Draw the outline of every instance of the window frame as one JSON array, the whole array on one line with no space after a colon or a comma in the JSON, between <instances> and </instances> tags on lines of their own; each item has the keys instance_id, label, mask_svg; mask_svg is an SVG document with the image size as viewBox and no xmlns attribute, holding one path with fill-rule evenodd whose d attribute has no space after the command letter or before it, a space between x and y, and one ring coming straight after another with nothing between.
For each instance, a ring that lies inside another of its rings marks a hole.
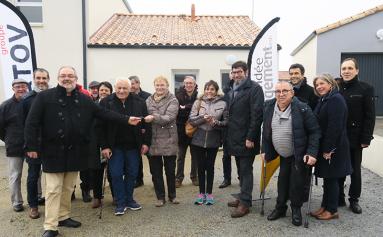
<instances>
[{"instance_id":1,"label":"window frame","mask_svg":"<svg viewBox=\"0 0 383 237\"><path fill-rule=\"evenodd\" d=\"M14 4L23 14L27 19L30 25L33 26L42 26L44 22L43 5L43 1L41 0L37 2L20 2L20 0L15 0ZM34 22L30 21L24 13L20 8L21 7L37 7L41 8L41 22Z\"/></svg>"},{"instance_id":2,"label":"window frame","mask_svg":"<svg viewBox=\"0 0 383 237\"><path fill-rule=\"evenodd\" d=\"M199 69L172 69L171 72L172 78L173 92L176 93L179 87L176 87L176 75L181 75L185 76L190 75L194 76L196 80L196 84L198 85L199 71Z\"/></svg>"}]
</instances>

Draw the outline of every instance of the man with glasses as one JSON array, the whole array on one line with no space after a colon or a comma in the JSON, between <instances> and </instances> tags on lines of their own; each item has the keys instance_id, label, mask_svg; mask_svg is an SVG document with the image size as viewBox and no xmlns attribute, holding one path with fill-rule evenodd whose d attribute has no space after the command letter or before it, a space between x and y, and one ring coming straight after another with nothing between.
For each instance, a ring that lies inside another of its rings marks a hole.
<instances>
[{"instance_id":1,"label":"man with glasses","mask_svg":"<svg viewBox=\"0 0 383 237\"><path fill-rule=\"evenodd\" d=\"M11 193L11 200L14 212L19 212L24 210L23 204L23 200L21 192L21 181L24 158L24 154L23 147L24 143L23 134L23 117L21 100L28 91L28 82L23 79L15 79L12 83L12 88L14 95L9 99L3 102L0 106L0 139L5 142L6 154L8 162L9 178L9 186Z\"/></svg>"},{"instance_id":2,"label":"man with glasses","mask_svg":"<svg viewBox=\"0 0 383 237\"><path fill-rule=\"evenodd\" d=\"M303 192L306 175L307 174L305 164L312 166L316 163L316 158L319 148L320 128L312 111L308 105L300 101L294 97L294 91L292 86L288 81L278 82L275 86L275 98L265 102L263 122L262 151L262 158L268 162L280 156L280 170L278 178L278 194L276 206L272 213L266 218L271 221L285 216L287 208L286 203L289 199L292 211L292 224L299 226L302 224L301 207L303 203Z\"/></svg>"},{"instance_id":3,"label":"man with glasses","mask_svg":"<svg viewBox=\"0 0 383 237\"><path fill-rule=\"evenodd\" d=\"M88 168L89 137L93 122L94 117L110 120L123 124L137 125L141 119L137 117L126 116L103 109L94 103L91 98L83 94L76 85L78 79L77 74L74 68L69 66L64 66L59 69L58 76L58 86L41 92L37 95L29 113L25 125L25 137L26 149L28 157L35 159L41 156L43 171L46 176L46 193L44 231L43 237L50 237L58 235L57 227L60 226L76 228L80 227L81 223L70 218L71 204L71 195L78 176L78 171L84 170ZM37 138L41 137L41 141Z\"/></svg>"},{"instance_id":4,"label":"man with glasses","mask_svg":"<svg viewBox=\"0 0 383 237\"><path fill-rule=\"evenodd\" d=\"M228 100L229 120L227 127L226 145L227 153L234 156L238 157L240 165L240 191L235 200L228 203L228 207L235 207L231 214L232 218L243 217L249 213L249 209L252 204L253 178L253 164L255 155L259 153L263 106L264 100L264 95L261 86L257 83L248 78L248 68L246 63L242 61L238 61L232 65L233 81L233 87L227 92L229 96Z\"/></svg>"}]
</instances>

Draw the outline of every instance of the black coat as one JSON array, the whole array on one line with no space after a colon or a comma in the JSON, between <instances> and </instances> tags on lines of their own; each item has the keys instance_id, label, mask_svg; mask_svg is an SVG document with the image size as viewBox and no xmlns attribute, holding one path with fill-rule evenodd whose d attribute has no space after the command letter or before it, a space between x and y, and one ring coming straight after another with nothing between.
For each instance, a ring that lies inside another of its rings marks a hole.
<instances>
[{"instance_id":1,"label":"black coat","mask_svg":"<svg viewBox=\"0 0 383 237\"><path fill-rule=\"evenodd\" d=\"M312 110L314 110L318 101L319 98L315 95L313 87L307 84L307 80L305 77L299 88L295 88L294 86L294 95L301 101L308 104Z\"/></svg>"},{"instance_id":2,"label":"black coat","mask_svg":"<svg viewBox=\"0 0 383 237\"><path fill-rule=\"evenodd\" d=\"M23 148L24 144L23 123L23 114L22 105L21 101L17 100L14 95L11 98L3 102L0 106L0 139L4 141L6 150L6 155L9 157L24 157L24 152Z\"/></svg>"},{"instance_id":3,"label":"black coat","mask_svg":"<svg viewBox=\"0 0 383 237\"><path fill-rule=\"evenodd\" d=\"M325 178L337 178L344 177L352 173L349 144L347 136L346 126L347 120L347 106L345 101L341 94L338 91L334 90L327 95L321 98L314 112L317 116L322 133L322 137L320 143L320 150L316 164L315 173L318 177ZM334 152L330 161L323 159L323 153L328 153L334 150Z\"/></svg>"},{"instance_id":4,"label":"black coat","mask_svg":"<svg viewBox=\"0 0 383 237\"><path fill-rule=\"evenodd\" d=\"M303 164L304 163L303 158L306 155L310 155L316 158L318 154L319 146L319 140L321 136L321 131L315 116L310 108L307 104L300 101L294 97L291 103L291 111L292 125L294 152L295 162ZM268 161L275 159L278 155L273 145L272 138L272 128L271 126L276 100L275 98L265 102L263 118L262 148L262 152L265 153L265 159Z\"/></svg>"},{"instance_id":5,"label":"black coat","mask_svg":"<svg viewBox=\"0 0 383 237\"><path fill-rule=\"evenodd\" d=\"M151 97L151 94L145 91L143 91L140 87L140 93L139 91L138 96L144 100L145 102L146 100L150 95Z\"/></svg>"},{"instance_id":6,"label":"black coat","mask_svg":"<svg viewBox=\"0 0 383 237\"><path fill-rule=\"evenodd\" d=\"M43 171L49 173L80 171L88 168L88 163L90 135L90 130L93 124L93 119L96 117L103 119L113 120L122 124L128 124L128 117L103 109L93 102L91 98L81 93L76 89L72 91L71 96L67 96L65 88L58 86L57 87L40 92L36 97L28 116L25 125L25 139L27 151L37 151L42 159ZM40 135L41 130L41 147L37 139Z\"/></svg>"},{"instance_id":7,"label":"black coat","mask_svg":"<svg viewBox=\"0 0 383 237\"><path fill-rule=\"evenodd\" d=\"M180 88L176 95L176 97L179 103L179 106L184 106L186 107L182 109L179 107L176 123L177 125L178 140L178 144L182 144L187 145L185 144L190 144L191 140L186 134L185 129L185 124L189 118L190 113L193 105L197 97L198 92L198 88L196 87L192 95L190 96L189 97L186 91L184 87Z\"/></svg>"},{"instance_id":8,"label":"black coat","mask_svg":"<svg viewBox=\"0 0 383 237\"><path fill-rule=\"evenodd\" d=\"M351 149L352 148L360 148L361 144L369 144L373 138L373 134L375 123L375 116L374 93L374 88L365 82L359 81L357 77L348 82L341 81L340 86L340 92L343 96L346 101L348 109L347 130Z\"/></svg>"},{"instance_id":9,"label":"black coat","mask_svg":"<svg viewBox=\"0 0 383 237\"><path fill-rule=\"evenodd\" d=\"M147 107L145 101L135 94L131 93L130 94L125 102L125 109L122 103L117 97L115 93L114 93L100 101L100 106L101 106L109 110L111 110L121 114L138 117L146 117L148 114ZM115 146L117 130L120 127L116 123L108 121L102 121L98 129L98 140L101 148L103 149L108 148L113 149ZM139 152L143 143L149 147L151 143L151 125L146 123L142 123L142 126L131 126L135 134L129 134L128 136L134 135L137 142L137 148Z\"/></svg>"},{"instance_id":10,"label":"black coat","mask_svg":"<svg viewBox=\"0 0 383 237\"><path fill-rule=\"evenodd\" d=\"M260 145L260 139L262 119L264 96L263 91L259 84L247 78L246 81L237 89L237 93L235 97L233 97L233 91L232 87L228 93L228 103L229 117L227 126L226 147L228 153L234 156L255 156L256 153L259 153ZM255 142L255 147L251 149L246 148L245 143L246 139Z\"/></svg>"},{"instance_id":11,"label":"black coat","mask_svg":"<svg viewBox=\"0 0 383 237\"><path fill-rule=\"evenodd\" d=\"M37 93L36 91L32 90L24 96L22 101L23 117L23 126L25 126L25 122L28 114L30 110ZM33 159L26 157L26 161L31 164L41 164L41 159L40 157ZM38 139L40 143L41 141L41 137L39 137ZM23 135L24 137L24 132Z\"/></svg>"}]
</instances>

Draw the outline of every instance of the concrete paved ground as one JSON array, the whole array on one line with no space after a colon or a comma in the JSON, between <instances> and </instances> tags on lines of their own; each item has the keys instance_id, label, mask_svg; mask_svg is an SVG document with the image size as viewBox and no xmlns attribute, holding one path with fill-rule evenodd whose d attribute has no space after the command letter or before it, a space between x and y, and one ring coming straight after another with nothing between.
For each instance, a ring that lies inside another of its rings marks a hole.
<instances>
[{"instance_id":1,"label":"concrete paved ground","mask_svg":"<svg viewBox=\"0 0 383 237\"><path fill-rule=\"evenodd\" d=\"M188 178L185 179L184 186L177 190L177 195L182 204L176 205L167 204L161 208L156 208L153 204L155 200L154 192L146 158L144 163L145 175L145 186L135 190L135 198L144 208L140 211L129 211L122 217L114 217L110 193L107 188L106 201L102 219L98 218L99 210L92 209L89 204L84 204L80 198L79 188L77 190L77 197L72 206L72 214L73 218L82 222L82 227L78 229L58 228L62 236L177 236L382 236L383 230L383 187L383 178L363 168L363 191L361 201L363 209L363 214L359 215L354 214L346 207L339 208L340 220L320 221L310 218L310 229L292 226L290 209L287 217L271 222L259 214L261 206L260 201L255 201L249 215L243 218L235 219L230 218L230 209L226 206L226 202L231 199L231 194L237 192L239 188L237 178L233 179L233 184L224 190L217 188L222 179L222 173L221 152L217 157L214 187L213 191L216 197L217 203L212 206L196 206L192 203L198 191L197 187L193 186ZM4 148L0 148L0 236L41 236L43 219L32 220L27 217L27 212L16 213L12 211L10 205L7 176L6 160L4 156ZM276 192L276 174L268 187L266 196L272 198L266 201L265 209L266 215L270 213L275 204ZM260 162L257 158L254 164L254 199L259 197ZM322 191L320 182L318 186L314 186L312 208L318 208L320 204ZM26 192L25 185L26 173L24 168L23 183L23 193L26 200ZM188 158L186 170L189 170L189 160ZM232 176L236 177L235 167Z\"/></svg>"}]
</instances>

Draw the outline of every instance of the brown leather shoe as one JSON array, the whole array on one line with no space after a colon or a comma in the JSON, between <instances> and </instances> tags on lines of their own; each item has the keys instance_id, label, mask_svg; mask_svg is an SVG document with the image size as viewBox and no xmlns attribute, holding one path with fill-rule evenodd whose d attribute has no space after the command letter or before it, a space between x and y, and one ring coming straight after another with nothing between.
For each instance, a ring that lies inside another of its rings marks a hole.
<instances>
[{"instance_id":1,"label":"brown leather shoe","mask_svg":"<svg viewBox=\"0 0 383 237\"><path fill-rule=\"evenodd\" d=\"M239 218L244 216L248 214L249 212L249 208L244 205L240 203L237 208L232 211L231 216L233 218Z\"/></svg>"},{"instance_id":2,"label":"brown leather shoe","mask_svg":"<svg viewBox=\"0 0 383 237\"><path fill-rule=\"evenodd\" d=\"M92 207L93 208L99 208L101 205L101 199L94 198L93 200Z\"/></svg>"},{"instance_id":3,"label":"brown leather shoe","mask_svg":"<svg viewBox=\"0 0 383 237\"><path fill-rule=\"evenodd\" d=\"M317 217L322 214L325 210L322 206L321 208L320 208L317 210L313 212L310 212L310 215L313 217Z\"/></svg>"},{"instance_id":4,"label":"brown leather shoe","mask_svg":"<svg viewBox=\"0 0 383 237\"><path fill-rule=\"evenodd\" d=\"M233 200L235 201L231 201L226 204L230 207L234 207L237 208L239 206L240 202L238 199Z\"/></svg>"},{"instance_id":5,"label":"brown leather shoe","mask_svg":"<svg viewBox=\"0 0 383 237\"><path fill-rule=\"evenodd\" d=\"M333 214L332 214L328 211L324 211L324 212L316 217L317 219L322 220L326 220L337 219L339 218L339 214L337 212Z\"/></svg>"},{"instance_id":6,"label":"brown leather shoe","mask_svg":"<svg viewBox=\"0 0 383 237\"><path fill-rule=\"evenodd\" d=\"M178 180L176 180L175 185L176 188L180 188L182 185L182 181Z\"/></svg>"},{"instance_id":7,"label":"brown leather shoe","mask_svg":"<svg viewBox=\"0 0 383 237\"><path fill-rule=\"evenodd\" d=\"M40 217L40 212L39 214L38 208L30 208L29 213L29 217L32 219L36 219Z\"/></svg>"},{"instance_id":8,"label":"brown leather shoe","mask_svg":"<svg viewBox=\"0 0 383 237\"><path fill-rule=\"evenodd\" d=\"M193 178L192 180L192 184L195 186L199 186L199 183L198 178Z\"/></svg>"}]
</instances>

